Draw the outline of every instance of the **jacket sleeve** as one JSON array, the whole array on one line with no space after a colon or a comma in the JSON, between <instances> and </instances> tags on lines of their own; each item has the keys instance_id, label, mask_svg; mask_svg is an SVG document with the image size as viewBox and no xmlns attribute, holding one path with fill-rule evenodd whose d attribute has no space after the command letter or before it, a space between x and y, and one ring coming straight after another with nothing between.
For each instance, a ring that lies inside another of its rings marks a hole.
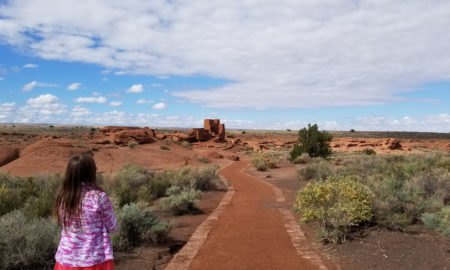
<instances>
[{"instance_id":1,"label":"jacket sleeve","mask_svg":"<svg viewBox=\"0 0 450 270\"><path fill-rule=\"evenodd\" d=\"M104 194L104 195L101 208L102 208L102 216L103 224L105 224L106 229L108 233L112 233L116 231L118 226L116 217L114 211L113 205L106 194Z\"/></svg>"}]
</instances>

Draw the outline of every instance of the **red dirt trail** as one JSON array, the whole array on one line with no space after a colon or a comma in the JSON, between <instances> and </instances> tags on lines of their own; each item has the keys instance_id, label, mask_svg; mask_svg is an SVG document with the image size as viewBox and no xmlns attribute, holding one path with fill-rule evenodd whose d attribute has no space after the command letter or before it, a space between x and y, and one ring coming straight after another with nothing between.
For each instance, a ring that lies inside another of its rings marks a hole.
<instances>
[{"instance_id":1,"label":"red dirt trail","mask_svg":"<svg viewBox=\"0 0 450 270\"><path fill-rule=\"evenodd\" d=\"M284 225L283 218L276 206L276 197L271 187L256 179L241 172L249 162L236 162L221 170L220 174L230 181L236 192L228 206L212 229L205 242L194 259L189 269L213 269L217 270L224 269L284 269L320 269L297 254Z\"/></svg>"}]
</instances>

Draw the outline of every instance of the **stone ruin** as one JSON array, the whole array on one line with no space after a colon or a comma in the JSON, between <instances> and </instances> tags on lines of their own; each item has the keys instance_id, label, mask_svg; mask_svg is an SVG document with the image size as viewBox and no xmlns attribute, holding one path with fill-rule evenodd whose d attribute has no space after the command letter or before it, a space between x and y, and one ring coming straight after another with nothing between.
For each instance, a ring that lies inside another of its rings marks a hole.
<instances>
[{"instance_id":1,"label":"stone ruin","mask_svg":"<svg viewBox=\"0 0 450 270\"><path fill-rule=\"evenodd\" d=\"M191 129L191 130L188 137L190 142L191 141L199 141L201 142L210 140L214 139L217 141L225 141L225 125L220 123L220 119L204 119L204 127L202 128L197 128Z\"/></svg>"}]
</instances>

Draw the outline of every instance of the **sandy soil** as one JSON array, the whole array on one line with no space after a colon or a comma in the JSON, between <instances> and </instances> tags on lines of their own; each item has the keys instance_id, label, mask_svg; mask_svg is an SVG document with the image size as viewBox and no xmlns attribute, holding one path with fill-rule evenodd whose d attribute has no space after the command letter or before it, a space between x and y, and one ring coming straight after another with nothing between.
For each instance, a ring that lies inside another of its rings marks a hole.
<instances>
[{"instance_id":1,"label":"sandy soil","mask_svg":"<svg viewBox=\"0 0 450 270\"><path fill-rule=\"evenodd\" d=\"M222 175L231 182L236 192L231 202L211 231L206 241L193 261L189 269L311 269L320 269L308 261L298 256L285 229L283 218L277 209L276 198L272 189L254 178L240 172L249 163L242 161L234 163L221 171Z\"/></svg>"}]
</instances>

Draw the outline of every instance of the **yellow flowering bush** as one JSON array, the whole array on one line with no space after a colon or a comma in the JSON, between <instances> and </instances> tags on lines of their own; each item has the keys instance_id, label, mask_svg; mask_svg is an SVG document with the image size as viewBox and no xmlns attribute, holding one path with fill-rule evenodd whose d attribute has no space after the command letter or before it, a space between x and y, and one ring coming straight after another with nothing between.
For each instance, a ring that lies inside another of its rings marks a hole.
<instances>
[{"instance_id":1,"label":"yellow flowering bush","mask_svg":"<svg viewBox=\"0 0 450 270\"><path fill-rule=\"evenodd\" d=\"M371 200L373 196L372 192L353 177L347 176L332 176L323 181L318 181L310 183L298 193L294 207L297 213L301 214L301 221L306 222L317 222L321 225L323 240L334 242L344 242L351 228L360 224L365 221L369 221L372 217Z\"/></svg>"}]
</instances>

